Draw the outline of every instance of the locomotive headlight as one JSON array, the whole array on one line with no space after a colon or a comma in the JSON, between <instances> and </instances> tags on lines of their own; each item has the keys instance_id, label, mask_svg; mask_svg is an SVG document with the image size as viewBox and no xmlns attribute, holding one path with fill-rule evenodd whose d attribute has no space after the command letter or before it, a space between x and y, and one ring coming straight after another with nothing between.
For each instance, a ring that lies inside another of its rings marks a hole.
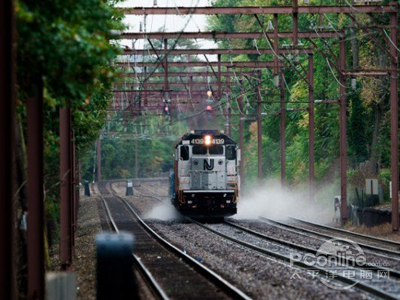
<instances>
[{"instance_id":1,"label":"locomotive headlight","mask_svg":"<svg viewBox=\"0 0 400 300\"><path fill-rule=\"evenodd\" d=\"M205 135L204 139L204 143L206 146L210 146L212 142L212 139L210 135Z\"/></svg>"}]
</instances>

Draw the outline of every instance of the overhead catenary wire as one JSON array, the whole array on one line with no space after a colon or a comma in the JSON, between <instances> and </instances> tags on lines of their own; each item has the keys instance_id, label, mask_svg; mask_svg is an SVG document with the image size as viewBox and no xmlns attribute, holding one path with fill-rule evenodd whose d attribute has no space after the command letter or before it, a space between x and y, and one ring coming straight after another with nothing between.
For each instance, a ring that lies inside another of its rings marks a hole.
<instances>
[{"instance_id":1,"label":"overhead catenary wire","mask_svg":"<svg viewBox=\"0 0 400 300\"><path fill-rule=\"evenodd\" d=\"M193 15L194 14L190 14L188 19L184 25L183 29L179 32L179 34L171 48L165 53L165 55L169 55L167 54L174 49L180 39L180 37L188 25ZM162 62L160 58L157 58L155 63L157 63L156 67L153 68L155 69L151 72L149 72L149 75L141 81L138 79L140 82L140 86L139 91L142 91L143 89L143 83L148 80L160 65ZM194 11L197 7L199 2L199 0L197 0L196 4L193 8ZM131 103L129 106L125 108L125 110L129 109L132 105ZM117 118L119 118L119 116L114 117ZM165 31L165 26L164 28L164 33ZM134 60L135 62L136 64L136 60Z\"/></svg>"}]
</instances>

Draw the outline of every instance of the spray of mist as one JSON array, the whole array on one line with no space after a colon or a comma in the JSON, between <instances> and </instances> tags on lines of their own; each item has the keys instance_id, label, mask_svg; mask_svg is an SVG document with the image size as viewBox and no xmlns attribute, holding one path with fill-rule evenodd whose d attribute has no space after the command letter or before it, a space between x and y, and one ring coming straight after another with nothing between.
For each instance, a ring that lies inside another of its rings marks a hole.
<instances>
[{"instance_id":1,"label":"spray of mist","mask_svg":"<svg viewBox=\"0 0 400 300\"><path fill-rule=\"evenodd\" d=\"M260 216L280 220L285 219L288 217L295 217L317 222L326 223L332 221L334 210L333 202L328 199L333 199L333 195L326 196L329 192L321 190L328 201L311 201L308 197L308 188L300 189L296 191L290 191L286 189L282 189L279 182L275 181L269 181L264 187L256 186L252 188L242 197L238 203L238 213L233 217L239 219L256 219Z\"/></svg>"},{"instance_id":2,"label":"spray of mist","mask_svg":"<svg viewBox=\"0 0 400 300\"><path fill-rule=\"evenodd\" d=\"M147 219L156 219L164 221L175 220L183 220L182 216L180 214L175 208L172 204L166 204L161 203L156 205L145 215L146 220Z\"/></svg>"}]
</instances>

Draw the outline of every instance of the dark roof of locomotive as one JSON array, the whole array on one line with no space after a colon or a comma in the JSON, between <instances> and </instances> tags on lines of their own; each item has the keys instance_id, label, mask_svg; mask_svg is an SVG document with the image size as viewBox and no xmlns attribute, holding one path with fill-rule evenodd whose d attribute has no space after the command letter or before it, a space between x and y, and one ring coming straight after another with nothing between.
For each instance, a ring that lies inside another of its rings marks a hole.
<instances>
[{"instance_id":1,"label":"dark roof of locomotive","mask_svg":"<svg viewBox=\"0 0 400 300\"><path fill-rule=\"evenodd\" d=\"M204 135L211 135L214 137L212 138L224 139L224 145L237 145L237 143L232 140L229 136L217 130L195 130L194 132L190 132L183 135L177 142L175 146L175 148L180 145L182 145L182 141L203 138Z\"/></svg>"}]
</instances>

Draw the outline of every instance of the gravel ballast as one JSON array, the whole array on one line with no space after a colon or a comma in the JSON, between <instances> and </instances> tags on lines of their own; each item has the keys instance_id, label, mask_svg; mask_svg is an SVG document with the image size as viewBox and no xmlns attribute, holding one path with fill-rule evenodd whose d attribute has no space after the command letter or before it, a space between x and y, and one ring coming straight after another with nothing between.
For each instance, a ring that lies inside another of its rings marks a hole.
<instances>
[{"instance_id":1,"label":"gravel ballast","mask_svg":"<svg viewBox=\"0 0 400 300\"><path fill-rule=\"evenodd\" d=\"M136 196L126 197L143 217L152 216L147 222L159 233L174 244L219 274L255 299L322 299L326 298L345 299L368 299L368 296L354 289L350 290L335 290L327 287L317 278L297 268L292 268L287 264L237 245L225 239L219 237L193 224L185 222L181 219L161 220L155 218L154 213L156 206L160 211L160 218L163 219L168 213L164 212L159 208L162 204L153 199ZM139 192L144 193L148 187L142 187ZM169 210L168 206L163 209Z\"/></svg>"}]
</instances>

